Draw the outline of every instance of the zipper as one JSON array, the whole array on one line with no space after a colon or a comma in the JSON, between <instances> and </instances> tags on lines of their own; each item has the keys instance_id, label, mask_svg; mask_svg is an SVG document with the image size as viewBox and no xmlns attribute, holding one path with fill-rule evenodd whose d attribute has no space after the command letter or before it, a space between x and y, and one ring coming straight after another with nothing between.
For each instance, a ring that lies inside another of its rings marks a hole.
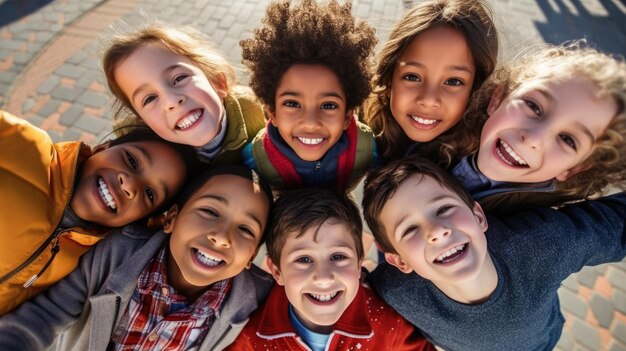
<instances>
[{"instance_id":1,"label":"zipper","mask_svg":"<svg viewBox=\"0 0 626 351\"><path fill-rule=\"evenodd\" d=\"M315 170L318 172L320 171L321 167L321 162L319 161L317 161L315 166Z\"/></svg>"},{"instance_id":2,"label":"zipper","mask_svg":"<svg viewBox=\"0 0 626 351\"><path fill-rule=\"evenodd\" d=\"M34 283L50 264L60 249L58 242L59 236L66 230L58 229L63 216L61 216L56 225L56 229L36 251L20 265L2 277L0 277L0 284L6 281L30 264L37 257L44 251L45 247L49 245L54 240L56 240L55 244L52 248L52 256L41 271L37 274L31 277L23 286L26 288ZM73 196L73 194L76 184L79 165L78 163L84 144L81 142L78 149L78 154L74 161L74 171L71 184L71 189L66 206L68 206Z\"/></svg>"},{"instance_id":3,"label":"zipper","mask_svg":"<svg viewBox=\"0 0 626 351\"><path fill-rule=\"evenodd\" d=\"M117 320L119 315L119 311L121 302L121 298L120 296L116 296L115 305L115 311L112 325L111 332L111 336L109 339L113 336L115 332L115 328Z\"/></svg>"},{"instance_id":4,"label":"zipper","mask_svg":"<svg viewBox=\"0 0 626 351\"><path fill-rule=\"evenodd\" d=\"M47 268L54 258L56 254L59 250L59 236L65 231L63 230L57 229L46 240L36 251L17 267L8 273L4 276L0 278L0 284L6 281L23 269L35 260L45 249L52 241L56 241L52 248L52 255L51 257L44 267L44 269L37 274L30 278L24 285L24 287L30 286L38 277Z\"/></svg>"}]
</instances>

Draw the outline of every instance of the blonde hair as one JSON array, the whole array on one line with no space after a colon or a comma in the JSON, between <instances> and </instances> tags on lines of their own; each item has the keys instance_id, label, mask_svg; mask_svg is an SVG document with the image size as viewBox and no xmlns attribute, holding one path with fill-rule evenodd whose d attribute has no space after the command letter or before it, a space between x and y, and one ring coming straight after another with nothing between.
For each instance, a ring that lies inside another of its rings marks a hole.
<instances>
[{"instance_id":1,"label":"blonde hair","mask_svg":"<svg viewBox=\"0 0 626 351\"><path fill-rule=\"evenodd\" d=\"M495 68L498 51L498 39L490 8L486 2L479 0L429 0L421 3L405 13L402 18L398 21L380 52L377 59L377 67L372 82L374 87L373 92L365 107L365 120L372 129L380 142L381 154L387 160L403 156L405 149L411 142L395 120L391 112L389 104L389 97L392 75L405 49L413 39L422 33L437 26L449 26L459 31L464 35L469 47L476 66L476 74L472 88L472 92L476 91ZM461 130L465 115L458 124L450 130Z\"/></svg>"},{"instance_id":2,"label":"blonde hair","mask_svg":"<svg viewBox=\"0 0 626 351\"><path fill-rule=\"evenodd\" d=\"M169 25L155 21L150 21L138 29L131 31L118 32L110 37L103 55L102 64L108 86L114 97L114 123L116 127L131 125L145 125L115 80L115 71L120 63L130 56L136 50L146 44L156 44L175 54L183 56L194 62L196 66L202 70L210 82L214 83L219 81L223 75L227 88L234 86L236 79L234 69L222 54L214 47L209 38L193 28Z\"/></svg>"},{"instance_id":3,"label":"blonde hair","mask_svg":"<svg viewBox=\"0 0 626 351\"><path fill-rule=\"evenodd\" d=\"M476 95L475 102L467 112L477 114L475 129L479 131L469 153L478 152L480 131L487 118L487 106L496 87L503 90L503 99L521 86L526 80L543 79L555 82L581 77L592 83L596 91L596 97L600 99L610 98L617 104L617 112L602 135L596 140L589 157L580 164L589 168L573 175L565 181L557 183L557 193L571 197L586 198L596 195L601 195L609 184L622 189L626 188L626 157L621 156L626 154L626 64L623 59L617 59L587 46L583 40L558 46L548 45L518 58L511 64L501 67L484 85ZM463 156L456 149L458 145L451 143L441 147L441 158L456 159Z\"/></svg>"}]
</instances>

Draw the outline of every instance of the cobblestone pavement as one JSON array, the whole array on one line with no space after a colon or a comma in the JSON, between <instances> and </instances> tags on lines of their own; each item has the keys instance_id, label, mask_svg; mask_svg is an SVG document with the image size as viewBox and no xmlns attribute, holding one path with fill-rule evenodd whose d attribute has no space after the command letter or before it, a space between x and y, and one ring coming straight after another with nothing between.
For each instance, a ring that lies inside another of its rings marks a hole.
<instances>
[{"instance_id":1,"label":"cobblestone pavement","mask_svg":"<svg viewBox=\"0 0 626 351\"><path fill-rule=\"evenodd\" d=\"M240 60L239 39L250 37L253 28L258 25L268 0L230 0L0 0L0 107L20 116L48 131L55 141L78 139L93 144L103 139L111 130L110 98L99 65L99 54L104 32L120 19L131 24L141 21L141 17L155 17L171 23L192 25L208 34L238 68L238 77L241 83L248 83ZM599 49L616 54L626 55L626 5L624 0L491 0L502 40L502 60L511 57L521 49L544 42L556 43L584 37ZM562 350L626 350L626 261L620 263L586 268L566 280L559 292L566 323L558 348ZM405 0L353 0L355 14L375 25L381 42L387 38L389 29L405 8L418 1Z\"/></svg>"}]
</instances>

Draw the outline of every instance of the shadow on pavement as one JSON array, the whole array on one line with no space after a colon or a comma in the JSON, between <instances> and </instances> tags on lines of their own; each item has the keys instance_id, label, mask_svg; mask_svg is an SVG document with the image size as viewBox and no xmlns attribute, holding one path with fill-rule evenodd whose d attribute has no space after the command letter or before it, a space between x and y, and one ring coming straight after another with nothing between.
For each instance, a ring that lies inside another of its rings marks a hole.
<instances>
[{"instance_id":1,"label":"shadow on pavement","mask_svg":"<svg viewBox=\"0 0 626 351\"><path fill-rule=\"evenodd\" d=\"M54 0L6 0L0 2L0 27L6 26L13 22L34 12L47 5Z\"/></svg>"},{"instance_id":2,"label":"shadow on pavement","mask_svg":"<svg viewBox=\"0 0 626 351\"><path fill-rule=\"evenodd\" d=\"M580 0L570 0L578 13L574 13L565 5L563 0L537 0L538 5L546 16L547 22L543 23L538 22L534 24L546 43L560 44L565 41L586 38L589 45L604 52L626 56L626 14L620 8L615 5L614 0L598 0L609 16L592 14L582 5ZM551 6L550 1L558 7L558 12ZM620 0L621 4L625 2Z\"/></svg>"}]
</instances>

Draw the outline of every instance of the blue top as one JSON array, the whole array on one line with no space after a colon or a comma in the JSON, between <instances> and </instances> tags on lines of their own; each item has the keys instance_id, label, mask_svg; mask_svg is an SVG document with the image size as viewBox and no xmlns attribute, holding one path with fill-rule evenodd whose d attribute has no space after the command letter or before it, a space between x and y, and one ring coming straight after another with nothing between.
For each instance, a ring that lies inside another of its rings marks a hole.
<instances>
[{"instance_id":1,"label":"blue top","mask_svg":"<svg viewBox=\"0 0 626 351\"><path fill-rule=\"evenodd\" d=\"M459 163L453 168L451 172L463 185L470 193L476 201L480 201L485 198L492 195L497 194L515 192L522 190L526 191L545 192L551 192L556 190L556 184L552 179L544 182L532 183L518 183L498 181L491 180L478 170L475 161L475 155L464 156Z\"/></svg>"},{"instance_id":2,"label":"blue top","mask_svg":"<svg viewBox=\"0 0 626 351\"><path fill-rule=\"evenodd\" d=\"M486 233L489 253L495 265L498 277L497 287L490 298L482 303L470 305L457 302L447 297L431 282L413 273L405 274L387 263L381 265L370 275L370 282L381 297L404 317L420 329L431 342L448 350L551 350L561 335L564 319L560 312L557 290L564 279L584 266L618 261L626 256L626 195L622 193L593 201L587 201L564 207L560 210L542 208L503 218L488 216L489 228Z\"/></svg>"},{"instance_id":3,"label":"blue top","mask_svg":"<svg viewBox=\"0 0 626 351\"><path fill-rule=\"evenodd\" d=\"M330 334L323 334L315 332L307 328L298 318L295 313L291 304L290 303L288 308L290 321L298 336L300 336L305 343L310 347L312 351L324 351L328 342Z\"/></svg>"}]
</instances>

